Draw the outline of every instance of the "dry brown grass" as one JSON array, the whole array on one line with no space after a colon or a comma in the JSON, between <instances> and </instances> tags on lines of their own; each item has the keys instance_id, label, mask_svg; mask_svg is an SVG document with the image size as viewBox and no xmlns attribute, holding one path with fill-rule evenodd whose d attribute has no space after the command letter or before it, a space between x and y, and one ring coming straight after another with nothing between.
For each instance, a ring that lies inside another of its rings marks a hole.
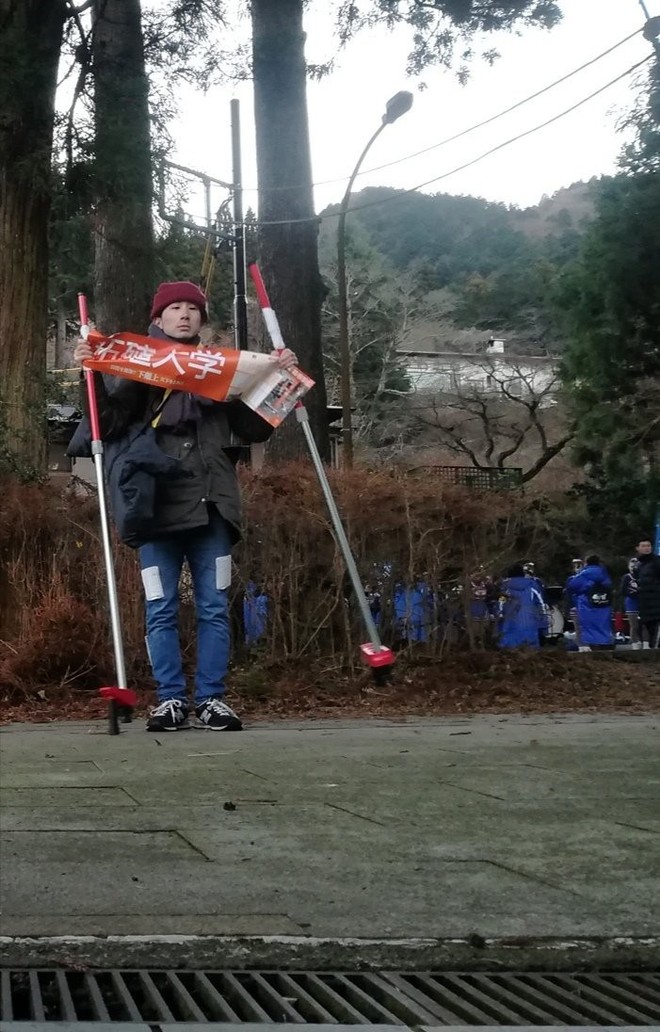
<instances>
[{"instance_id":1,"label":"dry brown grass","mask_svg":"<svg viewBox=\"0 0 660 1032\"><path fill-rule=\"evenodd\" d=\"M233 678L244 706L266 712L305 708L332 708L337 700L374 709L380 696L369 693L368 675L359 668L359 644L365 637L318 483L308 464L241 472L246 522L245 538L235 553L236 571L232 591L235 650ZM0 486L0 696L3 706L33 704L40 708L44 697L84 701L114 677L103 562L95 497L73 497L52 485L24 487L8 482ZM390 562L392 574L384 586L385 597L393 584L423 575L429 583L447 588L462 583L480 562L497 574L514 560L530 554L546 569L558 548L563 561L567 553L564 538L575 534L575 526L558 505L517 493L483 493L438 482L429 476L359 469L330 475L363 581L373 581L375 568ZM507 679L505 658L490 653L486 669L469 627L448 633L447 622L435 628L423 651L397 663L397 688L384 690L390 708L417 698L404 673L411 665L413 686L424 685L416 707L458 707L457 685L468 692L461 705L491 705L491 668L503 684ZM152 685L144 651L143 600L136 553L118 544L115 559L129 684L141 690ZM241 626L242 597L247 580L255 580L269 596L271 617L266 636L254 653L244 647ZM182 603L182 642L188 666L194 658L194 620L190 604ZM515 675L545 683L545 666L535 667L536 659L515 667ZM382 631L386 640L393 627L385 621ZM467 687L462 670L474 677Z\"/></svg>"}]
</instances>

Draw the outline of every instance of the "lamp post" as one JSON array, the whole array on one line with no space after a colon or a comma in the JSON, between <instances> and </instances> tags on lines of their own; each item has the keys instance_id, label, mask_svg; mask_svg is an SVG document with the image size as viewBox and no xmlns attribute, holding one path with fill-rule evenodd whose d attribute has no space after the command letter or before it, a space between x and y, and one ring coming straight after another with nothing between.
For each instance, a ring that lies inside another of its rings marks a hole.
<instances>
[{"instance_id":1,"label":"lamp post","mask_svg":"<svg viewBox=\"0 0 660 1032\"><path fill-rule=\"evenodd\" d=\"M353 446L351 400L352 368L348 324L348 307L345 253L345 222L353 184L365 157L374 142L386 126L394 122L412 108L413 94L407 91L400 91L388 100L381 123L364 148L349 179L346 190L341 202L337 230L337 274L339 317L339 338L341 382L342 428L342 458L344 467L353 467Z\"/></svg>"}]
</instances>

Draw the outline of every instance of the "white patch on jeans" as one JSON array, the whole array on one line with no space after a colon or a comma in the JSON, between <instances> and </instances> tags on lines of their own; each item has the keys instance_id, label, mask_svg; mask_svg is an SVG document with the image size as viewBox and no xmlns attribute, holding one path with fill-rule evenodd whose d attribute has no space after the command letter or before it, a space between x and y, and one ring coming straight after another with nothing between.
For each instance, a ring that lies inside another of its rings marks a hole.
<instances>
[{"instance_id":1,"label":"white patch on jeans","mask_svg":"<svg viewBox=\"0 0 660 1032\"><path fill-rule=\"evenodd\" d=\"M146 601L152 601L162 599L164 594L159 568L157 565L140 570L145 593Z\"/></svg>"},{"instance_id":2,"label":"white patch on jeans","mask_svg":"<svg viewBox=\"0 0 660 1032\"><path fill-rule=\"evenodd\" d=\"M216 557L215 561L216 571L216 589L221 591L229 588L231 581L231 555Z\"/></svg>"}]
</instances>

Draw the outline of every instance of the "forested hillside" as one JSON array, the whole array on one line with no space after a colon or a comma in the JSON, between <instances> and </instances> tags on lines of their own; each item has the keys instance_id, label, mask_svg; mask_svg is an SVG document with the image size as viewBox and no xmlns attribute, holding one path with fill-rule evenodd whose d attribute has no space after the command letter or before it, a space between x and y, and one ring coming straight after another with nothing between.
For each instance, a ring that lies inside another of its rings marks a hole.
<instances>
[{"instance_id":1,"label":"forested hillside","mask_svg":"<svg viewBox=\"0 0 660 1032\"><path fill-rule=\"evenodd\" d=\"M593 214L597 182L573 184L532 208L523 210L469 196L411 194L386 188L370 188L354 194L347 223L349 235L365 237L371 247L389 264L393 272L413 277L418 293L428 297L432 308L421 321L418 337L420 349L470 350L470 339L480 339L489 332L508 338L520 353L561 351L561 334L553 313L554 290L559 272L577 256L581 238ZM325 255L330 265L334 224L328 219ZM429 322L436 323L436 337L430 340ZM417 338L414 325L410 331L411 342Z\"/></svg>"}]
</instances>

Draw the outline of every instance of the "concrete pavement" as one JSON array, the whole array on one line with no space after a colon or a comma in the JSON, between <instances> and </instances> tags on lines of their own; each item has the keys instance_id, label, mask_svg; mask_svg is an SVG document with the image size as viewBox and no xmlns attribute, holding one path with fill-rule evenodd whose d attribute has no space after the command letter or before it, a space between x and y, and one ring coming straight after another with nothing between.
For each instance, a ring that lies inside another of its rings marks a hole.
<instances>
[{"instance_id":1,"label":"concrete pavement","mask_svg":"<svg viewBox=\"0 0 660 1032\"><path fill-rule=\"evenodd\" d=\"M560 948L656 950L660 930L660 717L558 716L257 725L237 735L194 731L148 736L139 722L124 728L119 738L106 736L104 724L12 725L0 731L0 824L1 955L17 964L30 943L31 956L122 963L149 942L149 957L172 963L193 955L200 962L217 961L219 941L227 946L222 958L231 963L327 963L350 959L351 942L363 963L451 957L462 964L497 947L504 951L535 943L550 956Z\"/></svg>"}]
</instances>

